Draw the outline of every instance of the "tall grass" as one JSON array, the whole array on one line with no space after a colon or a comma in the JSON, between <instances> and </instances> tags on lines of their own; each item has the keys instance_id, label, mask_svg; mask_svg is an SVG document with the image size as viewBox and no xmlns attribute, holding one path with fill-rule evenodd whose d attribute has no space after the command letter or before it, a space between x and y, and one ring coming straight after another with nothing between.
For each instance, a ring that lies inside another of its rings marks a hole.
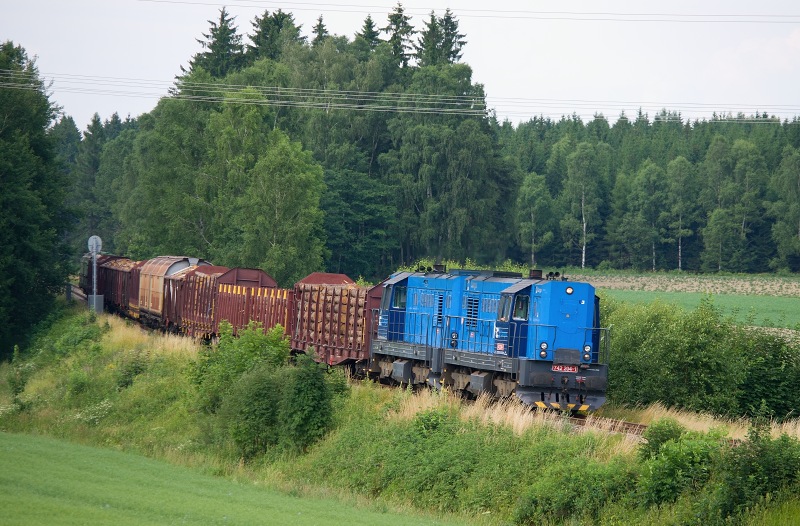
<instances>
[{"instance_id":1,"label":"tall grass","mask_svg":"<svg viewBox=\"0 0 800 526\"><path fill-rule=\"evenodd\" d=\"M422 510L451 517L464 524L616 524L681 524L691 509L683 496L656 509L644 507L637 499L642 470L647 469L637 453L641 439L603 429L602 423L591 417L579 432L560 413L532 411L513 399L494 403L483 397L468 405L448 391L385 389L369 382L351 383L349 393L335 398L333 431L305 453L274 449L244 462L230 438L220 431L215 415L201 410L197 389L188 374L199 353L196 344L145 332L130 324L102 316L93 320L78 312L49 331L17 364L0 366L0 407L11 407L0 415L0 430L45 434L103 447L136 452L192 468L197 471L276 489L293 495L335 499L413 515ZM603 415L648 423L670 418L699 433L716 430L724 436L746 440L747 421L723 420L653 404L632 409L607 406ZM15 398L7 379L18 367L25 371L24 388ZM775 436L785 430L796 436L800 425L789 422L771 428Z\"/></svg>"}]
</instances>

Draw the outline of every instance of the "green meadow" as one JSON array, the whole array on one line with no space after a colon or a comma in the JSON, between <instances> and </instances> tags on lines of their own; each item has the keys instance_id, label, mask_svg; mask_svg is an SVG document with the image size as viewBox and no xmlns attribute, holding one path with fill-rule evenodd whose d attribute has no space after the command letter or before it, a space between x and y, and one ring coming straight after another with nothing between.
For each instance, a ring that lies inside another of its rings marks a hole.
<instances>
[{"instance_id":1,"label":"green meadow","mask_svg":"<svg viewBox=\"0 0 800 526\"><path fill-rule=\"evenodd\" d=\"M7 525L65 525L82 524L153 525L163 524L244 525L266 524L283 525L345 524L349 525L397 525L410 523L410 516L353 508L334 500L295 497L246 482L240 483L133 454L73 444L67 441L31 435L0 433L0 523ZM414 524L429 525L446 523L413 516Z\"/></svg>"},{"instance_id":2,"label":"green meadow","mask_svg":"<svg viewBox=\"0 0 800 526\"><path fill-rule=\"evenodd\" d=\"M694 292L678 292L606 289L602 289L602 295L616 300L639 304L650 304L658 301L669 304L673 304L688 311L696 309L704 298L711 298L713 304L725 314L732 317L736 323L765 327L786 328L800 330L800 298L796 297L726 294L715 294L710 296L704 293Z\"/></svg>"}]
</instances>

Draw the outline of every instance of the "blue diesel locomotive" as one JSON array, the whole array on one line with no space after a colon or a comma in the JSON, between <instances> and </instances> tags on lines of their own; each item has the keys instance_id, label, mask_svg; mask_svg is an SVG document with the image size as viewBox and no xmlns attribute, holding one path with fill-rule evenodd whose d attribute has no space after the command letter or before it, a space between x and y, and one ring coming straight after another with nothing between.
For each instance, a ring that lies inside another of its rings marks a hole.
<instances>
[{"instance_id":1,"label":"blue diesel locomotive","mask_svg":"<svg viewBox=\"0 0 800 526\"><path fill-rule=\"evenodd\" d=\"M458 270L449 272L400 272L384 281L376 336L372 339L370 370L405 384L427 384L433 387L445 387L477 395L487 393L499 397L515 395L528 405L566 410L594 411L604 403L608 371L609 329L600 327L599 302L593 286L534 271L528 279L514 273Z\"/></svg>"}]
</instances>

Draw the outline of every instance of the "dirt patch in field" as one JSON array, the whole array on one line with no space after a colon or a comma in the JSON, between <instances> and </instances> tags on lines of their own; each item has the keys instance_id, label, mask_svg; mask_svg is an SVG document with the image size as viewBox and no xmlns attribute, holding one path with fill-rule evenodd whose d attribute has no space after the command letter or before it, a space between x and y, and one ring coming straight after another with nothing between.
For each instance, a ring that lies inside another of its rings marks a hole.
<instances>
[{"instance_id":1,"label":"dirt patch in field","mask_svg":"<svg viewBox=\"0 0 800 526\"><path fill-rule=\"evenodd\" d=\"M629 290L659 292L688 292L718 294L757 295L791 297L800 297L800 279L768 276L734 277L656 275L650 276L597 276L570 274L569 280L589 282L597 288L605 289Z\"/></svg>"}]
</instances>

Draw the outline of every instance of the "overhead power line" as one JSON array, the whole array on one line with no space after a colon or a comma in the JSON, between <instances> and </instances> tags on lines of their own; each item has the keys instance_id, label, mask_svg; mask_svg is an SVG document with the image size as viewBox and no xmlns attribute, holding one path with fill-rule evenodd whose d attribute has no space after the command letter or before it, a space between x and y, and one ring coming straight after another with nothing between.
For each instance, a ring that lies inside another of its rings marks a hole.
<instances>
[{"instance_id":1,"label":"overhead power line","mask_svg":"<svg viewBox=\"0 0 800 526\"><path fill-rule=\"evenodd\" d=\"M478 18L530 20L559 20L563 21L677 23L744 24L800 24L800 14L710 13L647 13L559 11L483 9L458 9L453 12L459 18ZM276 2L252 0L230 0L226 2L219 2L200 0L137 0L141 2L246 8L265 10L307 11L366 14L371 14L378 10L390 12L395 5L350 4L315 2ZM435 8L405 5L404 12L408 15L427 16Z\"/></svg>"},{"instance_id":2,"label":"overhead power line","mask_svg":"<svg viewBox=\"0 0 800 526\"><path fill-rule=\"evenodd\" d=\"M39 90L42 85L56 88L62 93L159 99L165 97L201 102L315 109L482 116L492 111L503 118L532 118L536 117L556 119L575 116L585 121L593 120L598 113L613 118L624 112L633 111L627 115L633 119L640 110L654 119L662 121L686 121L676 109L689 110L707 120L723 117L722 121L777 122L763 117L739 119L731 116L749 112L760 116L764 113L800 114L800 105L728 103L711 103L536 98L502 97L483 97L479 94L453 95L425 93L395 93L326 89L295 88L275 86L254 86L155 80L70 74L43 74L33 79L29 73L10 70L0 70L0 88L10 89ZM660 115L663 109L669 111L666 117Z\"/></svg>"}]
</instances>

